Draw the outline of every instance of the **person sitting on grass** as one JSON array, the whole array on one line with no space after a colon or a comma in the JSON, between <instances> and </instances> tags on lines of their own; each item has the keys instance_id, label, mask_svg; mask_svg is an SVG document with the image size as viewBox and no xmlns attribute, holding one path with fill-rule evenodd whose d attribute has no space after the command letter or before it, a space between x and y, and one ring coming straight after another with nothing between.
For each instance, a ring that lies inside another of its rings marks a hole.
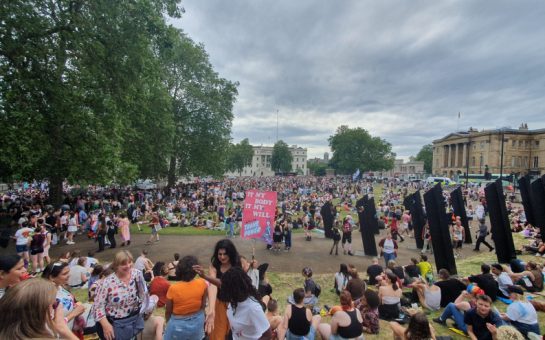
<instances>
[{"instance_id":1,"label":"person sitting on grass","mask_svg":"<svg viewBox=\"0 0 545 340\"><path fill-rule=\"evenodd\" d=\"M304 288L305 294L303 303L311 309L315 307L318 303L318 298L316 295L317 289L317 285L312 278L313 273L311 267L306 267L302 270L302 274L305 279L304 284ZM294 305L295 301L295 297L293 295L288 298L288 302Z\"/></svg>"},{"instance_id":2,"label":"person sitting on grass","mask_svg":"<svg viewBox=\"0 0 545 340\"><path fill-rule=\"evenodd\" d=\"M418 312L411 317L407 328L403 327L397 322L393 321L389 323L391 329L393 333L394 339L409 340L414 340L435 339L434 329L428 320L426 314L422 312Z\"/></svg>"},{"instance_id":3,"label":"person sitting on grass","mask_svg":"<svg viewBox=\"0 0 545 340\"><path fill-rule=\"evenodd\" d=\"M537 264L533 261L529 261L525 266L525 270L519 273L514 273L507 267L507 271L513 282L520 284L523 287L529 292L541 292L544 287L543 273Z\"/></svg>"},{"instance_id":4,"label":"person sitting on grass","mask_svg":"<svg viewBox=\"0 0 545 340\"><path fill-rule=\"evenodd\" d=\"M349 292L345 290L340 295L340 302L342 310L335 313L331 319L329 324L323 323L319 325L318 330L322 339L332 339L336 340L349 339L353 339L364 340L362 324L363 320L360 310L353 307L352 298Z\"/></svg>"},{"instance_id":5,"label":"person sitting on grass","mask_svg":"<svg viewBox=\"0 0 545 340\"><path fill-rule=\"evenodd\" d=\"M513 301L507 308L506 313L501 313L500 315L503 320L507 321L526 337L528 337L528 333L531 332L540 335L540 328L539 328L537 312L533 306L528 300L524 298L524 293L521 287L516 285L512 285L507 288L509 293L509 298Z\"/></svg>"},{"instance_id":6,"label":"person sitting on grass","mask_svg":"<svg viewBox=\"0 0 545 340\"><path fill-rule=\"evenodd\" d=\"M476 285L471 284L467 288L467 290L464 290L453 303L449 303L438 318L434 318L433 321L440 324L447 326L446 320L450 318L455 321L455 327L467 334L467 329L464 320L464 313L470 310L476 306L477 297L483 295L484 295L484 291Z\"/></svg>"},{"instance_id":7,"label":"person sitting on grass","mask_svg":"<svg viewBox=\"0 0 545 340\"><path fill-rule=\"evenodd\" d=\"M418 269L419 267L421 277L427 280L431 277L433 280L433 271L432 266L428 259L427 255L423 254L422 253L420 257L420 261L417 265Z\"/></svg>"},{"instance_id":8,"label":"person sitting on grass","mask_svg":"<svg viewBox=\"0 0 545 340\"><path fill-rule=\"evenodd\" d=\"M276 339L278 334L278 327L281 326L282 320L283 322L283 318L278 312L278 305L277 300L273 299L270 299L267 304L267 308L266 315L268 321L269 321L271 332L272 330L273 335L273 339Z\"/></svg>"},{"instance_id":9,"label":"person sitting on grass","mask_svg":"<svg viewBox=\"0 0 545 340\"><path fill-rule=\"evenodd\" d=\"M418 295L418 299L422 307L426 308L432 311L436 311L440 309L441 295L441 289L435 285L433 280L426 280L422 279L413 285L413 289L416 293Z\"/></svg>"},{"instance_id":10,"label":"person sitting on grass","mask_svg":"<svg viewBox=\"0 0 545 340\"><path fill-rule=\"evenodd\" d=\"M381 303L379 306L379 315L381 319L390 320L395 319L399 317L400 299L402 295L402 289L398 285L398 279L396 275L390 272L388 272L384 281L384 285L380 286L378 292Z\"/></svg>"},{"instance_id":11,"label":"person sitting on grass","mask_svg":"<svg viewBox=\"0 0 545 340\"><path fill-rule=\"evenodd\" d=\"M278 327L278 339L297 339L303 340L308 339L314 339L321 319L320 315L312 315L312 311L306 307L304 301L306 293L304 289L298 288L293 291L294 303L286 306L283 321L280 327Z\"/></svg>"},{"instance_id":12,"label":"person sitting on grass","mask_svg":"<svg viewBox=\"0 0 545 340\"><path fill-rule=\"evenodd\" d=\"M364 292L364 296L359 300L359 304L355 304L355 307L359 309L363 320L362 324L362 328L364 333L373 334L378 334L380 329L379 314L378 308L380 304L380 300L378 295L376 291L368 289Z\"/></svg>"},{"instance_id":13,"label":"person sitting on grass","mask_svg":"<svg viewBox=\"0 0 545 340\"><path fill-rule=\"evenodd\" d=\"M503 322L499 315L492 310L492 299L486 295L478 295L477 300L476 307L469 310L464 316L464 322L466 326L467 333L472 340L492 340L493 336L491 331L495 325L495 327L501 326Z\"/></svg>"},{"instance_id":14,"label":"person sitting on grass","mask_svg":"<svg viewBox=\"0 0 545 340\"><path fill-rule=\"evenodd\" d=\"M441 289L441 302L440 306L444 308L450 303L455 301L462 291L465 291L466 285L461 281L453 277L451 277L449 271L446 269L440 269L438 274L440 280L434 283Z\"/></svg>"},{"instance_id":15,"label":"person sitting on grass","mask_svg":"<svg viewBox=\"0 0 545 340\"><path fill-rule=\"evenodd\" d=\"M468 281L476 284L483 289L486 295L490 297L494 302L499 292L499 287L498 283L494 277L490 272L491 270L490 265L482 263L481 268L481 274L469 276L467 279Z\"/></svg>"}]
</instances>

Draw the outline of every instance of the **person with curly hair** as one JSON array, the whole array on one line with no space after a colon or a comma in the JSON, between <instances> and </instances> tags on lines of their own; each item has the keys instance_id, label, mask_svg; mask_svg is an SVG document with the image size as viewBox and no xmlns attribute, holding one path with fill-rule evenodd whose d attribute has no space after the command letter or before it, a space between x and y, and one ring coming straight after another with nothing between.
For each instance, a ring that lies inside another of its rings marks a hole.
<instances>
[{"instance_id":1,"label":"person with curly hair","mask_svg":"<svg viewBox=\"0 0 545 340\"><path fill-rule=\"evenodd\" d=\"M199 265L192 266L194 270L199 274L199 276L211 283L208 290L209 307L206 318L205 327L206 331L209 335L210 340L224 340L228 333L230 328L227 316L227 311L228 301L224 291L222 283L224 274L233 267L242 268L240 256L232 241L228 239L223 239L216 243L213 254L211 258L211 263L207 275L204 271L203 267Z\"/></svg>"},{"instance_id":2,"label":"person with curly hair","mask_svg":"<svg viewBox=\"0 0 545 340\"><path fill-rule=\"evenodd\" d=\"M252 284L251 280L241 267L233 267L223 274L222 281L222 288L225 298L228 303L227 315L233 340L242 339L270 339L272 335L269 322L264 312L263 307L260 302L257 291Z\"/></svg>"}]
</instances>

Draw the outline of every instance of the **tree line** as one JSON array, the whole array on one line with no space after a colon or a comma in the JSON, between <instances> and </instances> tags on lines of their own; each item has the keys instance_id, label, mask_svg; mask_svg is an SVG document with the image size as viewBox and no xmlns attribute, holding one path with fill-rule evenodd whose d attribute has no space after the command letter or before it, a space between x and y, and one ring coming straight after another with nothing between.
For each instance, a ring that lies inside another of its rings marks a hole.
<instances>
[{"instance_id":1,"label":"tree line","mask_svg":"<svg viewBox=\"0 0 545 340\"><path fill-rule=\"evenodd\" d=\"M220 175L229 167L229 151L235 148L230 142L234 103L236 99L238 83L223 78L213 69L204 46L195 42L181 30L167 23L170 18L180 18L183 12L179 0L22 0L0 2L0 153L0 179L6 181L42 179L50 182L50 199L58 203L62 196L62 183L128 184L139 178L168 178L171 186L179 175Z\"/></svg>"}]
</instances>

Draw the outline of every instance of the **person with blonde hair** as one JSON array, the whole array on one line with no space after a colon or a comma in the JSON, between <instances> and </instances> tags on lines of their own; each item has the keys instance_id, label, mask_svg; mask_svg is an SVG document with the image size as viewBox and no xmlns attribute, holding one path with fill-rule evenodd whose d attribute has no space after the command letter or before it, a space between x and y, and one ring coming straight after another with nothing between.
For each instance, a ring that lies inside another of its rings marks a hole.
<instances>
[{"instance_id":1,"label":"person with blonde hair","mask_svg":"<svg viewBox=\"0 0 545 340\"><path fill-rule=\"evenodd\" d=\"M114 260L111 266L114 273L105 278L103 282L98 287L94 301L95 315L95 319L97 323L97 331L101 339L111 340L116 339L128 339L132 338L141 332L144 328L144 322L140 310L144 297L147 293L147 289L142 272L133 267L133 257L129 251L121 251L115 254Z\"/></svg>"},{"instance_id":2,"label":"person with blonde hair","mask_svg":"<svg viewBox=\"0 0 545 340\"><path fill-rule=\"evenodd\" d=\"M27 339L31 338L50 339L60 339L76 340L79 338L72 333L64 319L63 305L56 300L57 289L53 283L49 281L41 279L30 279L22 282L14 286L6 292L5 296L0 301L0 339Z\"/></svg>"},{"instance_id":3,"label":"person with blonde hair","mask_svg":"<svg viewBox=\"0 0 545 340\"><path fill-rule=\"evenodd\" d=\"M504 325L497 327L495 325L494 325L487 326L493 337L493 339L500 340L524 340L525 338L515 327L508 325Z\"/></svg>"}]
</instances>

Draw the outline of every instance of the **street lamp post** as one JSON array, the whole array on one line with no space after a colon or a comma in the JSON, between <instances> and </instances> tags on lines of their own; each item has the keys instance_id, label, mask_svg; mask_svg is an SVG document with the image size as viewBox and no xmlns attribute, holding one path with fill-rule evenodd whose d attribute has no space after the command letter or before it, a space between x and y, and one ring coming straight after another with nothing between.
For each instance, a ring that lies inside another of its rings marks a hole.
<instances>
[{"instance_id":1,"label":"street lamp post","mask_svg":"<svg viewBox=\"0 0 545 340\"><path fill-rule=\"evenodd\" d=\"M500 177L499 175L500 180L502 180L503 174L503 167L504 149L504 134L505 132L503 128L501 131L501 146L500 163Z\"/></svg>"}]
</instances>

